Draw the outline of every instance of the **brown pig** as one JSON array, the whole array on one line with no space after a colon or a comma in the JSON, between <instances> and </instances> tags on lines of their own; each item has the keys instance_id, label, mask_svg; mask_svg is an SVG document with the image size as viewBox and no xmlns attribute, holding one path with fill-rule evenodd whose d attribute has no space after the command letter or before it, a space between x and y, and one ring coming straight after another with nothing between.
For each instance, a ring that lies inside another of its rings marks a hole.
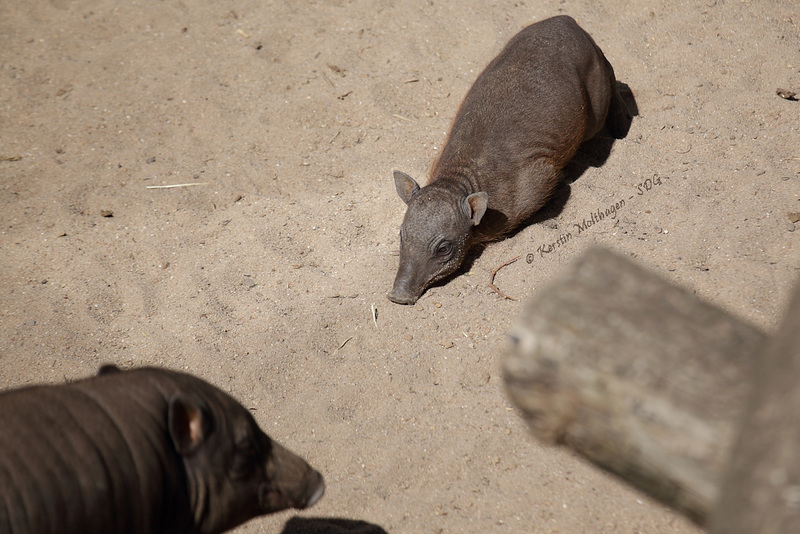
<instances>
[{"instance_id":1,"label":"brown pig","mask_svg":"<svg viewBox=\"0 0 800 534\"><path fill-rule=\"evenodd\" d=\"M394 172L396 191L408 207L402 224L399 267L389 299L399 304L413 304L431 284L448 276L460 267L470 246L502 237L537 212L547 202L558 183L561 171L583 143L597 134L605 125L615 138L625 137L630 126L631 116L617 89L613 68L593 40L570 16L558 16L532 24L517 34L479 76L461 104L447 141L432 170L429 184L421 188L413 178L399 171Z\"/></svg>"}]
</instances>

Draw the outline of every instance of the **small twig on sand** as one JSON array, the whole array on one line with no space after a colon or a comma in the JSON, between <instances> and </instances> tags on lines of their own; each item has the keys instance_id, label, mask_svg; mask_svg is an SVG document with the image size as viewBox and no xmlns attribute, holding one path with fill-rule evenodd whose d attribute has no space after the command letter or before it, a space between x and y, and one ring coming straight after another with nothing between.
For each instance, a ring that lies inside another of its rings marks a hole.
<instances>
[{"instance_id":1,"label":"small twig on sand","mask_svg":"<svg viewBox=\"0 0 800 534\"><path fill-rule=\"evenodd\" d=\"M498 289L494 283L495 277L499 270L517 261L521 256L517 256L507 261L492 271L492 272L488 286L494 291L504 298L513 301L519 300L507 295Z\"/></svg>"},{"instance_id":2,"label":"small twig on sand","mask_svg":"<svg viewBox=\"0 0 800 534\"><path fill-rule=\"evenodd\" d=\"M146 189L164 189L173 188L188 187L195 186L208 185L208 183L202 182L195 182L193 183L174 184L168 185L160 185L146 186Z\"/></svg>"},{"instance_id":3,"label":"small twig on sand","mask_svg":"<svg viewBox=\"0 0 800 534\"><path fill-rule=\"evenodd\" d=\"M350 336L342 342L334 352L334 354L335 354L345 346L353 337L354 336Z\"/></svg>"},{"instance_id":4,"label":"small twig on sand","mask_svg":"<svg viewBox=\"0 0 800 534\"><path fill-rule=\"evenodd\" d=\"M400 115L398 114L393 114L393 116L399 119L400 119L411 122L415 122L414 120Z\"/></svg>"}]
</instances>

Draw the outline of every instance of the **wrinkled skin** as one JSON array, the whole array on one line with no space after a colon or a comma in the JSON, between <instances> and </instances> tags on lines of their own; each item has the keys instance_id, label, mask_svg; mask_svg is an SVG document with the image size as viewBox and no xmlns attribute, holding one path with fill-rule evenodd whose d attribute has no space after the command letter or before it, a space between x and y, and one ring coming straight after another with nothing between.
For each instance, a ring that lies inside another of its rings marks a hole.
<instances>
[{"instance_id":1,"label":"wrinkled skin","mask_svg":"<svg viewBox=\"0 0 800 534\"><path fill-rule=\"evenodd\" d=\"M27 533L220 533L259 515L294 507L303 508L313 505L325 492L322 476L301 459L262 433L249 411L224 392L191 375L151 368L123 372L113 367L104 367L97 378L56 386L36 386L0 393L0 520L0 532Z\"/></svg>"},{"instance_id":2,"label":"wrinkled skin","mask_svg":"<svg viewBox=\"0 0 800 534\"><path fill-rule=\"evenodd\" d=\"M399 304L414 304L428 286L456 271L462 263L471 243L473 227L479 224L486 210L487 200L485 193L466 195L461 191L438 187L427 187L422 190L412 178L400 172L395 172L395 180L398 193L409 206L400 233L400 264L393 288L387 298Z\"/></svg>"},{"instance_id":3,"label":"wrinkled skin","mask_svg":"<svg viewBox=\"0 0 800 534\"><path fill-rule=\"evenodd\" d=\"M205 392L205 401L192 402L179 393L171 399L169 409L170 432L177 451L182 455L188 477L190 501L200 532L211 533L226 531L254 517L291 508L303 509L314 504L324 494L324 483L321 475L315 471L301 458L274 441L260 429L250 413L231 397L219 390ZM199 435L195 433L195 429L202 429Z\"/></svg>"},{"instance_id":4,"label":"wrinkled skin","mask_svg":"<svg viewBox=\"0 0 800 534\"><path fill-rule=\"evenodd\" d=\"M533 24L517 34L479 76L461 104L442 152L433 167L428 185L420 188L412 178L396 170L394 177L397 192L408 208L402 224L399 267L389 299L398 304L414 304L431 284L459 269L471 245L501 238L535 214L548 201L559 182L559 174L584 141L594 136L605 126L614 137L625 137L632 118L618 91L613 69L589 35L570 17L558 16Z\"/></svg>"}]
</instances>

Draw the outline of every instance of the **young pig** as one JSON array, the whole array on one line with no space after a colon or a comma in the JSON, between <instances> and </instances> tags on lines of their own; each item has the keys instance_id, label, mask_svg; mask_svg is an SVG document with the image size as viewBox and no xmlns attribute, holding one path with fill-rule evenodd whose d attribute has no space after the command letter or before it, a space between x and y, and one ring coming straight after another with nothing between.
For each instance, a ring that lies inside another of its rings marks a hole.
<instances>
[{"instance_id":1,"label":"young pig","mask_svg":"<svg viewBox=\"0 0 800 534\"><path fill-rule=\"evenodd\" d=\"M134 534L216 534L232 528L252 518L291 507L303 509L314 504L324 493L323 477L298 456L269 438L258 426L248 410L227 394L193 375L153 368L124 371L108 366L101 369L100 376L68 384L34 386L0 393L0 532L19 534L117 533Z\"/></svg>"},{"instance_id":2,"label":"young pig","mask_svg":"<svg viewBox=\"0 0 800 534\"><path fill-rule=\"evenodd\" d=\"M421 188L413 178L399 171L394 172L396 191L408 207L402 224L399 267L389 299L398 304L413 304L431 284L455 272L462 263L470 246L502 237L537 212L547 201L558 183L560 172L584 141L594 136L606 125L612 135L619 138L627 134L631 117L617 89L613 68L593 40L570 16L557 16L531 25L515 35L477 79L461 105L442 153L433 167L429 184Z\"/></svg>"}]
</instances>

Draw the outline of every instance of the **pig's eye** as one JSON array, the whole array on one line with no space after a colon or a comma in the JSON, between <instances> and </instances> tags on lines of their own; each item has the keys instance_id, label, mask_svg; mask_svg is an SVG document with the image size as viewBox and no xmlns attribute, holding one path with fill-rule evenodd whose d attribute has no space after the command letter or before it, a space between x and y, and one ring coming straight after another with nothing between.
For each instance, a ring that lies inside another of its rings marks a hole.
<instances>
[{"instance_id":1,"label":"pig's eye","mask_svg":"<svg viewBox=\"0 0 800 534\"><path fill-rule=\"evenodd\" d=\"M438 245L436 252L437 256L442 257L449 256L452 251L452 243L448 241L444 241Z\"/></svg>"},{"instance_id":2,"label":"pig's eye","mask_svg":"<svg viewBox=\"0 0 800 534\"><path fill-rule=\"evenodd\" d=\"M258 452L251 440L245 439L237 442L235 446L235 450L231 472L232 476L237 479L244 478L250 475L252 471L258 462Z\"/></svg>"}]
</instances>

